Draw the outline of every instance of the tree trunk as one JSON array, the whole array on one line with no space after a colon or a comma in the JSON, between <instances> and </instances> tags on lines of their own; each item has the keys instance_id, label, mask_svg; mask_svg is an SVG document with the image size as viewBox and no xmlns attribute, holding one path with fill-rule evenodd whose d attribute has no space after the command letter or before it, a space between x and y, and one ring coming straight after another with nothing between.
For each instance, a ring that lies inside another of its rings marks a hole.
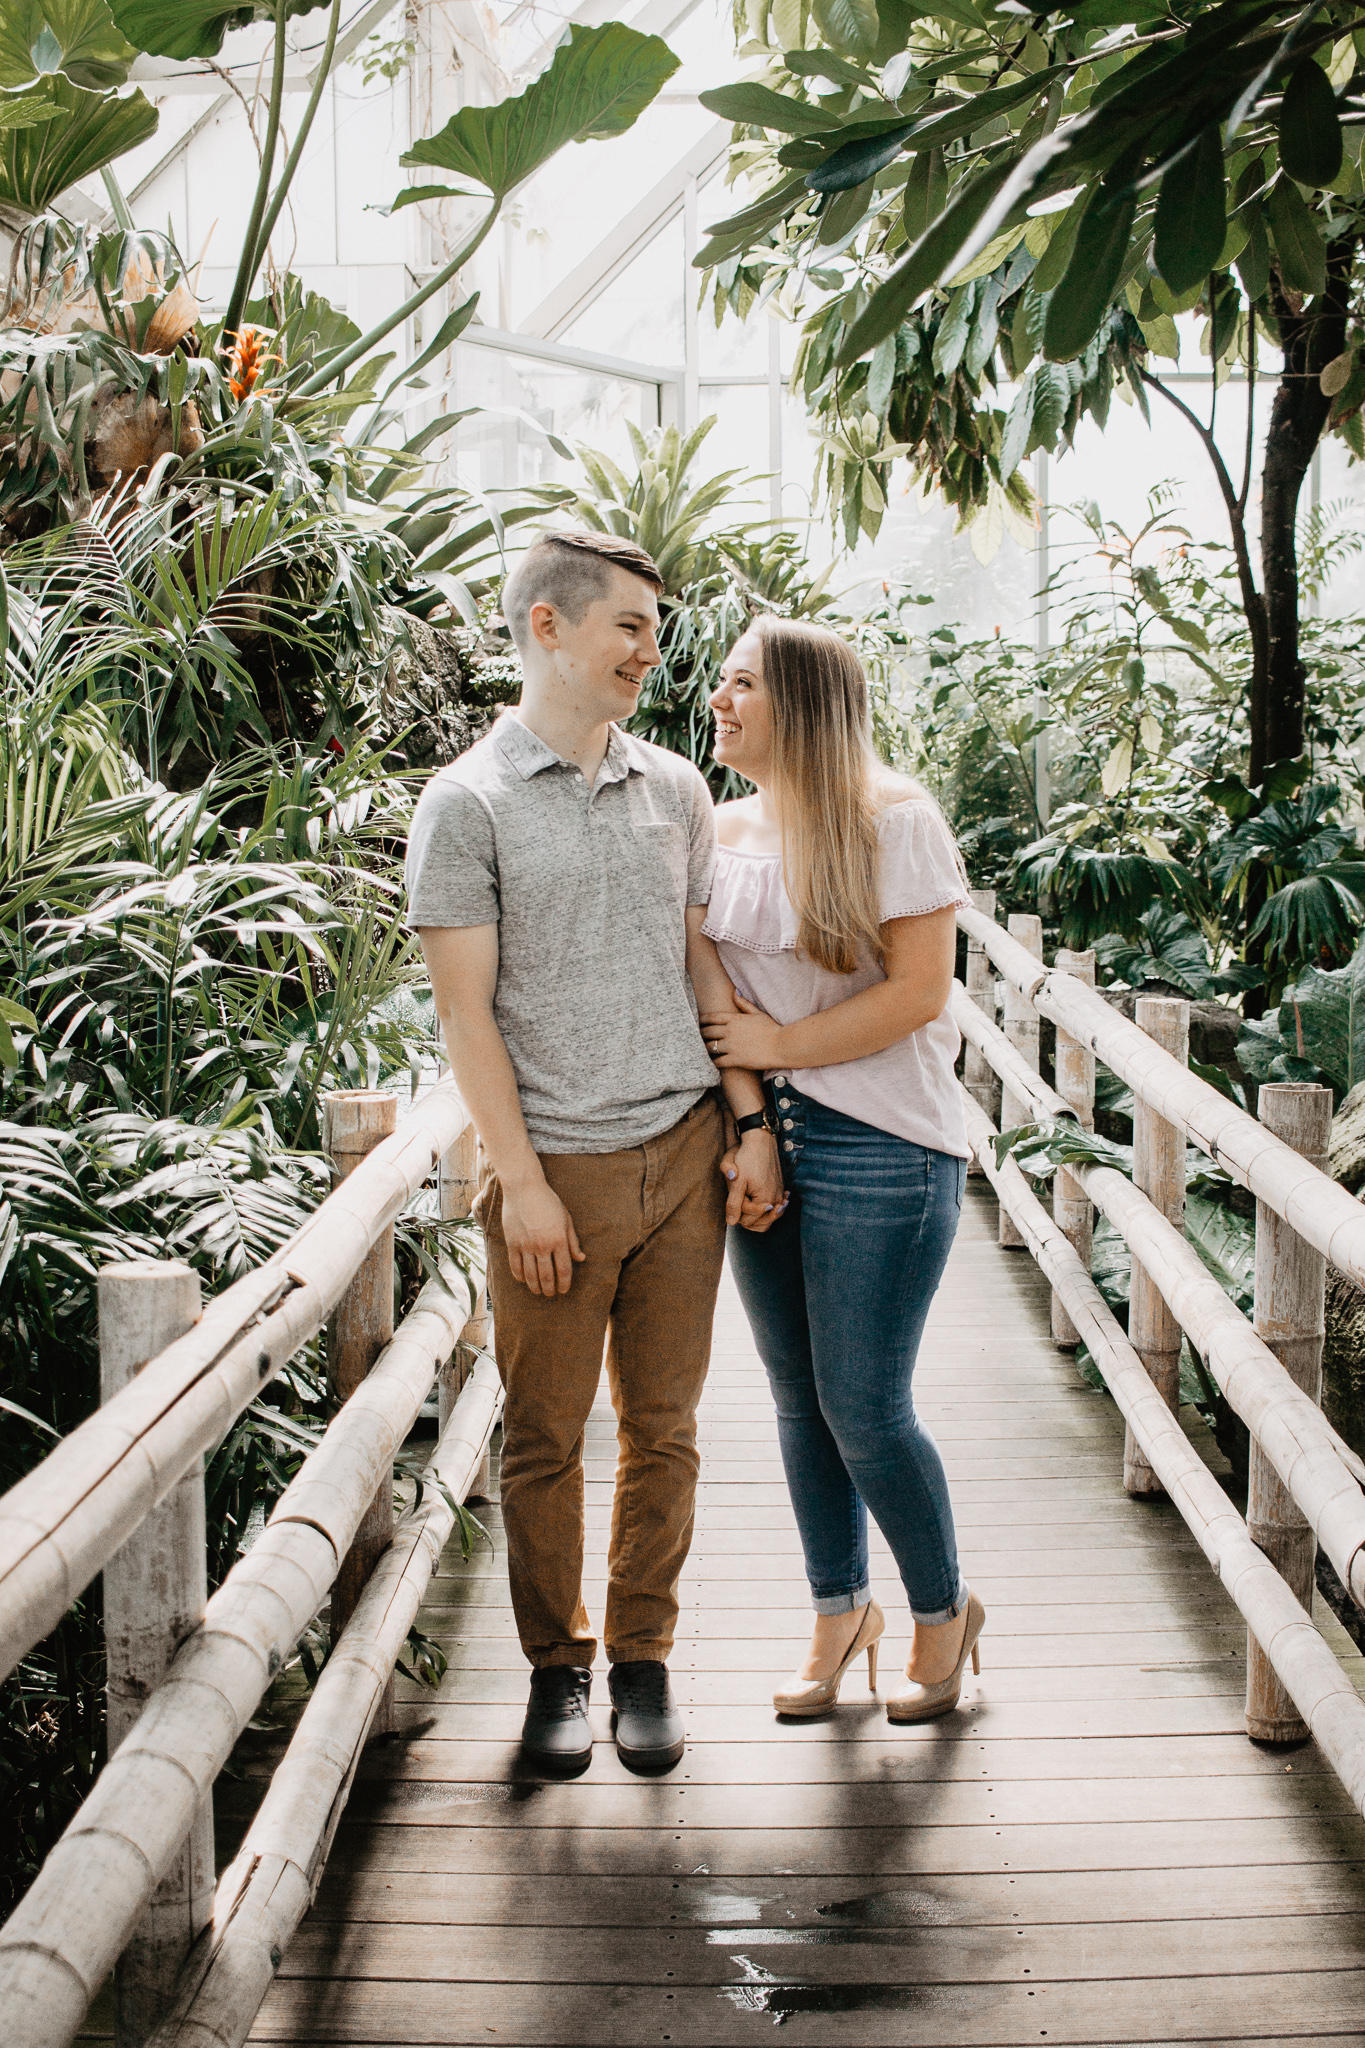
<instances>
[{"instance_id":1,"label":"tree trunk","mask_svg":"<svg viewBox=\"0 0 1365 2048\"><path fill-rule=\"evenodd\" d=\"M1329 245L1326 290L1307 304L1272 268L1270 294L1283 352L1283 372L1271 409L1262 476L1261 529L1262 584L1269 632L1265 667L1257 662L1251 689L1249 782L1256 788L1274 762L1299 758L1304 746L1305 672L1299 649L1299 596L1296 527L1299 494L1332 405L1320 386L1321 373L1345 348L1350 306L1350 279L1359 238L1346 234Z\"/></svg>"}]
</instances>

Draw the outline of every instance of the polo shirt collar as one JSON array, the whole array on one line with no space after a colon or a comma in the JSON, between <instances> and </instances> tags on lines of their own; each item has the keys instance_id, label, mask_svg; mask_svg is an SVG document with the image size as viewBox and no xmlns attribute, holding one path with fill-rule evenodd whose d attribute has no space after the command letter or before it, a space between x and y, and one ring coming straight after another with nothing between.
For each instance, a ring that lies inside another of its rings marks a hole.
<instances>
[{"instance_id":1,"label":"polo shirt collar","mask_svg":"<svg viewBox=\"0 0 1365 2048\"><path fill-rule=\"evenodd\" d=\"M523 779L528 781L547 768L569 765L542 739L525 725L508 708L497 720L492 733L494 743ZM607 749L598 782L623 781L629 773L646 773L646 756L637 741L613 723L610 729Z\"/></svg>"}]
</instances>

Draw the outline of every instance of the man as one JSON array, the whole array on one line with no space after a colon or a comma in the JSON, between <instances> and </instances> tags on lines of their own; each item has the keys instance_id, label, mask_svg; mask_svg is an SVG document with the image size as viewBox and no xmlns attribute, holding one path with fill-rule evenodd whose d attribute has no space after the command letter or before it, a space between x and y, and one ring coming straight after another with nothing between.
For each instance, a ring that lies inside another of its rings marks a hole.
<instances>
[{"instance_id":1,"label":"man","mask_svg":"<svg viewBox=\"0 0 1365 2048\"><path fill-rule=\"evenodd\" d=\"M419 930L454 1077L479 1133L486 1166L477 1211L485 1230L499 1369L506 1389L501 1487L512 1597L522 1647L534 1667L522 1744L541 1766L571 1775L592 1756L587 1709L596 1644L582 1600L584 1431L601 1373L604 1343L620 1449L611 1533L605 1631L618 1752L633 1769L670 1769L685 1745L666 1670L678 1613L677 1582L691 1541L696 1477L695 1413L707 1366L726 1215L723 1119L688 974L703 977L706 1008L729 1005L729 989L701 932L714 862L714 815L703 777L689 762L620 731L658 654L658 569L639 547L610 535L550 530L509 574L501 603L524 667L523 698L486 737L428 783L412 823L407 872L411 921ZM726 1096L748 1122L729 1207L780 1198L775 1147L763 1128L761 1089L752 1074L726 1079Z\"/></svg>"}]
</instances>

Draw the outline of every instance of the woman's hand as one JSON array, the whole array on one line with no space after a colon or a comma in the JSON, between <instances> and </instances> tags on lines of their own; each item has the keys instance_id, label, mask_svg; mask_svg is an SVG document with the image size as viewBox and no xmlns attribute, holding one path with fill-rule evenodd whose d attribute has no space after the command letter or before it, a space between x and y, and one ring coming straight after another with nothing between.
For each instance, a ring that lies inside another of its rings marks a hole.
<instances>
[{"instance_id":1,"label":"woman's hand","mask_svg":"<svg viewBox=\"0 0 1365 2048\"><path fill-rule=\"evenodd\" d=\"M785 1210L788 1200L783 1184L776 1140L769 1131L753 1130L745 1134L739 1145L726 1153L720 1166L729 1186L726 1211L727 1223L762 1233L771 1227Z\"/></svg>"},{"instance_id":2,"label":"woman's hand","mask_svg":"<svg viewBox=\"0 0 1365 2048\"><path fill-rule=\"evenodd\" d=\"M738 1068L762 1071L780 1066L782 1061L778 1043L782 1027L756 1005L736 993L737 1012L707 1012L700 1019L702 1033L714 1064L720 1069Z\"/></svg>"}]
</instances>

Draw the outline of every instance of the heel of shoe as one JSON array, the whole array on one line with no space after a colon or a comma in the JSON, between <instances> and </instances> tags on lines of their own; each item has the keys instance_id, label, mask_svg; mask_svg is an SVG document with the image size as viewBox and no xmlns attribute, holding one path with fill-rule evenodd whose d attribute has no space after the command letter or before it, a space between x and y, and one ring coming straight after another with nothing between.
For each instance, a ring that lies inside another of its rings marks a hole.
<instances>
[{"instance_id":1,"label":"heel of shoe","mask_svg":"<svg viewBox=\"0 0 1365 2048\"><path fill-rule=\"evenodd\" d=\"M971 1658L973 1673L979 1676L980 1672L980 1664L979 1649L978 1645L974 1643L972 1647Z\"/></svg>"},{"instance_id":2,"label":"heel of shoe","mask_svg":"<svg viewBox=\"0 0 1365 2048\"><path fill-rule=\"evenodd\" d=\"M869 1690L875 1694L876 1686L879 1639L870 1643L867 1649Z\"/></svg>"}]
</instances>

